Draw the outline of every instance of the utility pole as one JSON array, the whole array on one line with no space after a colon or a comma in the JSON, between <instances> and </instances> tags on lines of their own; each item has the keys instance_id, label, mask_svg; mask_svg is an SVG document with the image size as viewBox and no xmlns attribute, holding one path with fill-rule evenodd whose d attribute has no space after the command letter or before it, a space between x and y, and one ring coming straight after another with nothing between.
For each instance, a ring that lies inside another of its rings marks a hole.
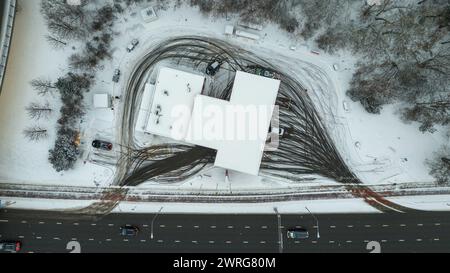
<instances>
[{"instance_id":1,"label":"utility pole","mask_svg":"<svg viewBox=\"0 0 450 273\"><path fill-rule=\"evenodd\" d=\"M155 238L154 237L154 223L156 219L160 213L163 209L163 207L160 208L160 209L154 217L151 223L151 239Z\"/></svg>"},{"instance_id":2,"label":"utility pole","mask_svg":"<svg viewBox=\"0 0 450 273\"><path fill-rule=\"evenodd\" d=\"M278 230L279 248L279 253L283 253L283 236L281 228L281 216L278 211L277 207L275 207L273 208L277 216L278 226Z\"/></svg>"},{"instance_id":3,"label":"utility pole","mask_svg":"<svg viewBox=\"0 0 450 273\"><path fill-rule=\"evenodd\" d=\"M312 214L310 210L305 206L306 209L312 216L316 221L317 231L317 239L321 238L320 237L319 228L319 222L317 218L314 214Z\"/></svg>"}]
</instances>

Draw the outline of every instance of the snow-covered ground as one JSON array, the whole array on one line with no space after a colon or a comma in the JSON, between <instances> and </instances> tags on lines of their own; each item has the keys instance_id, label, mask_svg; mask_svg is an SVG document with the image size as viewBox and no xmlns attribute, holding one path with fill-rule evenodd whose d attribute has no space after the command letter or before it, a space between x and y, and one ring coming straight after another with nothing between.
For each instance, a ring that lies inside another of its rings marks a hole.
<instances>
[{"instance_id":1,"label":"snow-covered ground","mask_svg":"<svg viewBox=\"0 0 450 273\"><path fill-rule=\"evenodd\" d=\"M197 8L183 6L177 9L157 10L159 20L145 24L139 15L140 7L131 7L117 21L116 30L121 33L113 42L113 59L105 63L97 78L96 84L86 99L90 110L80 126L86 151L74 170L57 174L48 162L48 151L54 144L57 113L49 120L38 122L49 129L50 137L45 141L34 143L25 139L22 130L35 123L28 118L25 108L31 101L43 101L29 85L29 81L37 77L48 76L53 80L67 73L67 57L75 51L70 46L63 50L53 50L45 40L47 32L43 19L39 12L39 0L22 0L22 11L17 14L15 31L8 68L0 102L0 182L76 185L81 186L110 185L114 176L114 167L92 164L88 160L93 155L89 144L92 139L98 137L114 141L120 109L116 100L114 110L93 110L90 104L94 93L108 93L114 96L120 95L131 69L141 56L158 42L169 37L185 35L202 35L227 40L264 57L278 65L292 70L314 95L313 99L317 105L344 158L359 177L368 184L432 181L423 162L444 142L443 133L427 134L420 133L416 124L407 125L401 122L398 115L394 114L398 107L394 105L385 107L380 116L368 114L358 103L353 103L344 95L353 71L354 57L344 53L334 56L312 54L313 45L282 31L273 24L266 25L260 33L261 39L256 41L224 35L225 25L236 24L237 19L233 17L229 20L206 17L200 14ZM307 184L252 178L231 172L229 181L225 179L223 170L214 169L176 186L177 189L257 189L288 187L300 187ZM133 53L127 53L125 49L129 42L136 37L142 41ZM110 82L115 68L122 69L122 76L118 85ZM55 110L59 109L59 98L48 98ZM347 101L349 108L348 112L343 109L343 101ZM147 183L141 187L160 187L155 184ZM339 72L332 68L335 63L339 64ZM333 183L325 180L319 183ZM355 142L361 143L356 147Z\"/></svg>"}]
</instances>

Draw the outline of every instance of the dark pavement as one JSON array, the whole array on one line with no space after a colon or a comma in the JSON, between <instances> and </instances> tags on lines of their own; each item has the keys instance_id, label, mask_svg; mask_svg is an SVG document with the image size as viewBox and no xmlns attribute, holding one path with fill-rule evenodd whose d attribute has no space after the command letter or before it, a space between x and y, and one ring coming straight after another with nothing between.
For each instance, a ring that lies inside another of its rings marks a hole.
<instances>
[{"instance_id":1,"label":"dark pavement","mask_svg":"<svg viewBox=\"0 0 450 273\"><path fill-rule=\"evenodd\" d=\"M279 253L279 235L276 215L159 215L154 222L154 239L151 239L151 223L154 215L131 214L112 214L99 219L76 219L66 215L44 212L2 210L0 214L0 240L19 240L23 242L23 252L70 252L65 248L70 241L80 242L82 252L171 252L194 253L203 252L212 253L231 252L244 253L248 252L267 253ZM370 252L367 248L367 242L376 241L381 244L381 252L450 252L450 212L428 212L428 213L388 214L368 214L316 215L319 221L320 238L317 238L316 220L310 215L283 215L281 219L283 234L283 252ZM297 240L287 239L285 235L286 229L298 226L307 228L310 232L310 238L306 240ZM119 235L119 227L127 224L139 226L142 232L136 237L126 238Z\"/></svg>"}]
</instances>

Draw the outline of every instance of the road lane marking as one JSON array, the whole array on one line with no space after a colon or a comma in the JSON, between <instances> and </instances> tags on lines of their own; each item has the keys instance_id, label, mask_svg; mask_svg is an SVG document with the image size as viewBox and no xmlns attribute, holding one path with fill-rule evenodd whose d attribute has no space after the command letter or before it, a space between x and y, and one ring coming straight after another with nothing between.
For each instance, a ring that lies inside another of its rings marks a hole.
<instances>
[{"instance_id":1,"label":"road lane marking","mask_svg":"<svg viewBox=\"0 0 450 273\"><path fill-rule=\"evenodd\" d=\"M180 243L182 241L178 240L175 240L175 243Z\"/></svg>"},{"instance_id":2,"label":"road lane marking","mask_svg":"<svg viewBox=\"0 0 450 273\"><path fill-rule=\"evenodd\" d=\"M108 226L112 227L113 226L115 225L113 224L108 224Z\"/></svg>"},{"instance_id":3,"label":"road lane marking","mask_svg":"<svg viewBox=\"0 0 450 273\"><path fill-rule=\"evenodd\" d=\"M335 243L335 241L329 241L330 245L331 244Z\"/></svg>"},{"instance_id":4,"label":"road lane marking","mask_svg":"<svg viewBox=\"0 0 450 273\"><path fill-rule=\"evenodd\" d=\"M250 242L246 241L243 241L243 244L248 244Z\"/></svg>"},{"instance_id":5,"label":"road lane marking","mask_svg":"<svg viewBox=\"0 0 450 273\"><path fill-rule=\"evenodd\" d=\"M182 228L184 226L178 225L177 224L177 228Z\"/></svg>"},{"instance_id":6,"label":"road lane marking","mask_svg":"<svg viewBox=\"0 0 450 273\"><path fill-rule=\"evenodd\" d=\"M231 229L235 228L233 227L235 226L229 226L226 228Z\"/></svg>"},{"instance_id":7,"label":"road lane marking","mask_svg":"<svg viewBox=\"0 0 450 273\"><path fill-rule=\"evenodd\" d=\"M96 226L97 224L96 223L92 223L91 226Z\"/></svg>"},{"instance_id":8,"label":"road lane marking","mask_svg":"<svg viewBox=\"0 0 450 273\"><path fill-rule=\"evenodd\" d=\"M389 227L389 225L385 224L383 224L382 227Z\"/></svg>"},{"instance_id":9,"label":"road lane marking","mask_svg":"<svg viewBox=\"0 0 450 273\"><path fill-rule=\"evenodd\" d=\"M147 241L145 240L141 240L142 243L145 243Z\"/></svg>"},{"instance_id":10,"label":"road lane marking","mask_svg":"<svg viewBox=\"0 0 450 273\"><path fill-rule=\"evenodd\" d=\"M195 229L199 229L199 226L195 225L197 226L194 226Z\"/></svg>"},{"instance_id":11,"label":"road lane marking","mask_svg":"<svg viewBox=\"0 0 450 273\"><path fill-rule=\"evenodd\" d=\"M440 226L442 224L438 223L433 224L436 226Z\"/></svg>"},{"instance_id":12,"label":"road lane marking","mask_svg":"<svg viewBox=\"0 0 450 273\"><path fill-rule=\"evenodd\" d=\"M350 228L353 228L353 225L349 225L346 227Z\"/></svg>"},{"instance_id":13,"label":"road lane marking","mask_svg":"<svg viewBox=\"0 0 450 273\"><path fill-rule=\"evenodd\" d=\"M317 244L317 241L312 241L313 244Z\"/></svg>"},{"instance_id":14,"label":"road lane marking","mask_svg":"<svg viewBox=\"0 0 450 273\"><path fill-rule=\"evenodd\" d=\"M156 241L159 243L163 243L165 241L161 240Z\"/></svg>"},{"instance_id":15,"label":"road lane marking","mask_svg":"<svg viewBox=\"0 0 450 273\"><path fill-rule=\"evenodd\" d=\"M216 242L214 241L209 241L209 244L214 244Z\"/></svg>"},{"instance_id":16,"label":"road lane marking","mask_svg":"<svg viewBox=\"0 0 450 273\"><path fill-rule=\"evenodd\" d=\"M10 221L8 220L0 220L0 222L7 223Z\"/></svg>"},{"instance_id":17,"label":"road lane marking","mask_svg":"<svg viewBox=\"0 0 450 273\"><path fill-rule=\"evenodd\" d=\"M23 224L26 224L28 222L24 220L20 222Z\"/></svg>"},{"instance_id":18,"label":"road lane marking","mask_svg":"<svg viewBox=\"0 0 450 273\"><path fill-rule=\"evenodd\" d=\"M52 239L56 240L60 240L60 238L59 237L55 237Z\"/></svg>"},{"instance_id":19,"label":"road lane marking","mask_svg":"<svg viewBox=\"0 0 450 273\"><path fill-rule=\"evenodd\" d=\"M245 229L250 229L252 227L248 226L245 226Z\"/></svg>"},{"instance_id":20,"label":"road lane marking","mask_svg":"<svg viewBox=\"0 0 450 273\"><path fill-rule=\"evenodd\" d=\"M421 224L417 224L417 226L423 226L423 224L419 223Z\"/></svg>"},{"instance_id":21,"label":"road lane marking","mask_svg":"<svg viewBox=\"0 0 450 273\"><path fill-rule=\"evenodd\" d=\"M266 244L266 241L261 241L260 244Z\"/></svg>"},{"instance_id":22,"label":"road lane marking","mask_svg":"<svg viewBox=\"0 0 450 273\"><path fill-rule=\"evenodd\" d=\"M421 242L423 240L419 238L417 239L416 240L416 241Z\"/></svg>"},{"instance_id":23,"label":"road lane marking","mask_svg":"<svg viewBox=\"0 0 450 273\"><path fill-rule=\"evenodd\" d=\"M226 244L231 244L233 242L229 241L226 241Z\"/></svg>"},{"instance_id":24,"label":"road lane marking","mask_svg":"<svg viewBox=\"0 0 450 273\"><path fill-rule=\"evenodd\" d=\"M74 241L77 241L77 238L73 238L70 240Z\"/></svg>"},{"instance_id":25,"label":"road lane marking","mask_svg":"<svg viewBox=\"0 0 450 273\"><path fill-rule=\"evenodd\" d=\"M129 242L129 239L123 239L124 242Z\"/></svg>"},{"instance_id":26,"label":"road lane marking","mask_svg":"<svg viewBox=\"0 0 450 273\"><path fill-rule=\"evenodd\" d=\"M436 239L432 239L435 241L439 241L439 238L434 238Z\"/></svg>"},{"instance_id":27,"label":"road lane marking","mask_svg":"<svg viewBox=\"0 0 450 273\"><path fill-rule=\"evenodd\" d=\"M72 225L78 226L79 224L80 223L75 223Z\"/></svg>"},{"instance_id":28,"label":"road lane marking","mask_svg":"<svg viewBox=\"0 0 450 273\"><path fill-rule=\"evenodd\" d=\"M165 228L167 226L163 225L160 225L160 228Z\"/></svg>"},{"instance_id":29,"label":"road lane marking","mask_svg":"<svg viewBox=\"0 0 450 273\"><path fill-rule=\"evenodd\" d=\"M330 226L330 228L336 228L336 226Z\"/></svg>"},{"instance_id":30,"label":"road lane marking","mask_svg":"<svg viewBox=\"0 0 450 273\"><path fill-rule=\"evenodd\" d=\"M193 239L192 243L197 244L198 244L198 241L194 240Z\"/></svg>"},{"instance_id":31,"label":"road lane marking","mask_svg":"<svg viewBox=\"0 0 450 273\"><path fill-rule=\"evenodd\" d=\"M58 225L62 225L62 223L60 222L55 223Z\"/></svg>"},{"instance_id":32,"label":"road lane marking","mask_svg":"<svg viewBox=\"0 0 450 273\"><path fill-rule=\"evenodd\" d=\"M37 240L41 240L43 238L41 237L36 237Z\"/></svg>"},{"instance_id":33,"label":"road lane marking","mask_svg":"<svg viewBox=\"0 0 450 273\"><path fill-rule=\"evenodd\" d=\"M263 226L260 228L264 229L267 229L267 226ZM281 228L283 228L282 226Z\"/></svg>"},{"instance_id":34,"label":"road lane marking","mask_svg":"<svg viewBox=\"0 0 450 273\"><path fill-rule=\"evenodd\" d=\"M39 222L38 224L42 225L46 223L44 222Z\"/></svg>"},{"instance_id":35,"label":"road lane marking","mask_svg":"<svg viewBox=\"0 0 450 273\"><path fill-rule=\"evenodd\" d=\"M397 240L400 242L404 242L406 240L401 239Z\"/></svg>"},{"instance_id":36,"label":"road lane marking","mask_svg":"<svg viewBox=\"0 0 450 273\"><path fill-rule=\"evenodd\" d=\"M112 241L112 240L108 238L108 239L105 240L108 242Z\"/></svg>"},{"instance_id":37,"label":"road lane marking","mask_svg":"<svg viewBox=\"0 0 450 273\"><path fill-rule=\"evenodd\" d=\"M365 225L366 228L370 228L372 226L370 225Z\"/></svg>"},{"instance_id":38,"label":"road lane marking","mask_svg":"<svg viewBox=\"0 0 450 273\"><path fill-rule=\"evenodd\" d=\"M143 227L146 228L149 226L145 224L144 223Z\"/></svg>"},{"instance_id":39,"label":"road lane marking","mask_svg":"<svg viewBox=\"0 0 450 273\"><path fill-rule=\"evenodd\" d=\"M388 241L386 240L381 240L381 242L385 243L386 242Z\"/></svg>"},{"instance_id":40,"label":"road lane marking","mask_svg":"<svg viewBox=\"0 0 450 273\"><path fill-rule=\"evenodd\" d=\"M401 227L406 227L406 225L404 224L400 224Z\"/></svg>"},{"instance_id":41,"label":"road lane marking","mask_svg":"<svg viewBox=\"0 0 450 273\"><path fill-rule=\"evenodd\" d=\"M216 228L216 226L212 226L209 228L214 229Z\"/></svg>"},{"instance_id":42,"label":"road lane marking","mask_svg":"<svg viewBox=\"0 0 450 273\"><path fill-rule=\"evenodd\" d=\"M353 243L351 242L353 241L350 240L346 241L346 243Z\"/></svg>"},{"instance_id":43,"label":"road lane marking","mask_svg":"<svg viewBox=\"0 0 450 273\"><path fill-rule=\"evenodd\" d=\"M295 241L295 244L299 244L301 242L299 241Z\"/></svg>"},{"instance_id":44,"label":"road lane marking","mask_svg":"<svg viewBox=\"0 0 450 273\"><path fill-rule=\"evenodd\" d=\"M21 235L22 236L17 236L21 239L24 239L25 237Z\"/></svg>"},{"instance_id":45,"label":"road lane marking","mask_svg":"<svg viewBox=\"0 0 450 273\"><path fill-rule=\"evenodd\" d=\"M92 238L87 239L90 241L94 241L94 239Z\"/></svg>"}]
</instances>

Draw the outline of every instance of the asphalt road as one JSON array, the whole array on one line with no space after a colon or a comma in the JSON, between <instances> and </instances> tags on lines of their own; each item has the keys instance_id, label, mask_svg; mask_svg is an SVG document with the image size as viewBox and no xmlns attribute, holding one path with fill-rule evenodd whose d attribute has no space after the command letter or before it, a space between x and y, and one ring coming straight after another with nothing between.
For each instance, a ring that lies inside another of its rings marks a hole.
<instances>
[{"instance_id":1,"label":"asphalt road","mask_svg":"<svg viewBox=\"0 0 450 273\"><path fill-rule=\"evenodd\" d=\"M239 252L278 253L280 246L277 219L276 215L159 215L154 222L154 239L151 239L151 223L154 215L144 215L112 214L99 219L78 219L53 213L30 211L0 211L0 240L19 240L23 242L23 252L47 253L71 252L65 248L70 241L80 242L82 252L94 253L99 252L136 252L215 253ZM450 252L450 213L431 212L429 213L389 214L372 214L316 215L319 221L320 239L317 238L316 220L310 215L282 215L281 220L283 239L282 249L284 253L295 252L370 252L367 248L368 242L377 241L381 246L381 252ZM297 241L285 238L285 229L299 226L307 228L310 232L310 239ZM119 227L127 224L140 226L141 232L137 237L125 238L119 235Z\"/></svg>"}]
</instances>

